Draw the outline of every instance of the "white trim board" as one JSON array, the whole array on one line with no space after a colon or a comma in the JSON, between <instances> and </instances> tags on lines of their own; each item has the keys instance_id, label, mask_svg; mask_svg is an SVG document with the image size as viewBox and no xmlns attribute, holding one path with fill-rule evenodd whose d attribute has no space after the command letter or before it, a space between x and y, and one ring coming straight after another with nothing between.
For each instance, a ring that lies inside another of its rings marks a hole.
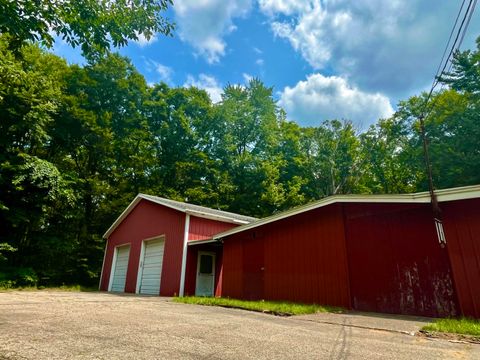
<instances>
[{"instance_id":1,"label":"white trim board","mask_svg":"<svg viewBox=\"0 0 480 360\"><path fill-rule=\"evenodd\" d=\"M185 280L186 266L188 247L188 242L190 223L190 215L186 212L185 218L184 237L183 242L182 253L181 274L179 290L179 296L182 297L184 296Z\"/></svg>"},{"instance_id":2,"label":"white trim board","mask_svg":"<svg viewBox=\"0 0 480 360\"><path fill-rule=\"evenodd\" d=\"M101 289L102 279L103 281L104 270L105 262L108 246L108 239L107 239L105 244L104 255L102 265L100 278L98 288L99 291Z\"/></svg>"},{"instance_id":3,"label":"white trim board","mask_svg":"<svg viewBox=\"0 0 480 360\"><path fill-rule=\"evenodd\" d=\"M220 241L219 239L207 238L209 239L199 240L190 240L187 245L190 246L206 244L213 243L219 243Z\"/></svg>"},{"instance_id":4,"label":"white trim board","mask_svg":"<svg viewBox=\"0 0 480 360\"><path fill-rule=\"evenodd\" d=\"M419 192L421 193L405 194L379 195L335 195L327 197L318 201L294 208L262 219L255 222L234 228L212 236L212 242L233 234L245 231L250 229L286 218L335 203L430 203L430 192ZM480 185L469 186L439 190L434 191L438 201L442 202L467 199L480 198ZM211 239L208 239L204 243Z\"/></svg>"}]
</instances>

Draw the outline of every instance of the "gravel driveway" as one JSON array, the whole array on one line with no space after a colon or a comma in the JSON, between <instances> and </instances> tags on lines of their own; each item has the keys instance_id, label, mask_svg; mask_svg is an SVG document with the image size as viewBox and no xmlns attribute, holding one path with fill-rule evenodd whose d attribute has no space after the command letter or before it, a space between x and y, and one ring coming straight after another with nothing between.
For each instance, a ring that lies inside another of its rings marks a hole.
<instances>
[{"instance_id":1,"label":"gravel driveway","mask_svg":"<svg viewBox=\"0 0 480 360\"><path fill-rule=\"evenodd\" d=\"M480 359L480 345L457 343L441 340L434 340L408 335L409 330L415 330L422 322L355 315L313 315L287 318L239 310L172 303L165 298L118 295L103 293L86 293L43 291L30 292L11 291L0 293L0 359L220 359L444 359Z\"/></svg>"}]
</instances>

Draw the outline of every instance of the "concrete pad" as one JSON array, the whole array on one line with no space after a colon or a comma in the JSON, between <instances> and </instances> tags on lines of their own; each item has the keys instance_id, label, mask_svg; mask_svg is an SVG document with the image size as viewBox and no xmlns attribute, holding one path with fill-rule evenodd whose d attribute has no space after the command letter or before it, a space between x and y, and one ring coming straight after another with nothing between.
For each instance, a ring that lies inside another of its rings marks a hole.
<instances>
[{"instance_id":1,"label":"concrete pad","mask_svg":"<svg viewBox=\"0 0 480 360\"><path fill-rule=\"evenodd\" d=\"M433 359L480 359L480 345L459 343L442 340L433 340L397 332L342 325L342 321L359 323L360 317L332 315L330 323L317 321L318 317L281 317L241 310L174 303L165 298L141 296L129 296L100 293L48 292L13 292L0 293L0 359L33 359L37 360L64 359L265 359ZM368 324L367 316L362 324Z\"/></svg>"},{"instance_id":2,"label":"concrete pad","mask_svg":"<svg viewBox=\"0 0 480 360\"><path fill-rule=\"evenodd\" d=\"M356 312L355 311L337 314L331 313L321 313L297 316L295 317L298 319L320 323L333 324L345 326L349 326L368 329L388 331L408 334L413 335L417 332L424 326L433 321L434 319L430 318L389 314L385 314L362 312Z\"/></svg>"}]
</instances>

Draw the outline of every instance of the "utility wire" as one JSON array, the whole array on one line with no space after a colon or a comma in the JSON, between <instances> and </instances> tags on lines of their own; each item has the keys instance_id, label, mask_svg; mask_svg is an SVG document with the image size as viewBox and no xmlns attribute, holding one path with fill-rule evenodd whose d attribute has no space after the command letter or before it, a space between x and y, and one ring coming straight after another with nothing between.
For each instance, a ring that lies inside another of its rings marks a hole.
<instances>
[{"instance_id":1,"label":"utility wire","mask_svg":"<svg viewBox=\"0 0 480 360\"><path fill-rule=\"evenodd\" d=\"M477 4L477 0L474 0L471 12L470 13L465 26L462 34L460 40L458 47L458 49L460 48L463 42L467 29L469 25L474 12L474 10Z\"/></svg>"},{"instance_id":2,"label":"utility wire","mask_svg":"<svg viewBox=\"0 0 480 360\"><path fill-rule=\"evenodd\" d=\"M474 0L472 8L465 23L463 31L461 35L458 43L455 49L449 56L451 57L449 62L447 58L448 68L443 73L437 74L440 67L443 62L446 51L454 30L458 21L459 16L465 2L464 0L461 7L456 19L455 24L450 35L449 42L448 40L447 46L442 57L442 60L435 76L436 84L434 80L434 89L438 85L440 77L444 74L450 74L451 70L453 66L453 58L456 52L458 52L461 47L467 30L474 12L477 2L477 0ZM435 104L437 100L436 97L430 105L430 110L423 117L427 117L431 110L433 110ZM444 90L445 85L443 82L440 87L440 91Z\"/></svg>"},{"instance_id":3,"label":"utility wire","mask_svg":"<svg viewBox=\"0 0 480 360\"><path fill-rule=\"evenodd\" d=\"M431 85L434 86L436 80L440 74L440 70L445 58L445 56L447 52L456 27L464 6L466 0L463 0L459 12L458 12L456 17L455 22L452 28L446 45L436 72L434 78L434 83Z\"/></svg>"},{"instance_id":4,"label":"utility wire","mask_svg":"<svg viewBox=\"0 0 480 360\"><path fill-rule=\"evenodd\" d=\"M455 39L450 50L449 54L445 60L444 56L443 56L439 66L443 69L438 74L438 69L433 82L426 101L427 103L435 88L439 84L439 79L443 74L448 64L451 63L452 58L455 52L460 46L469 23L475 7L477 0L470 0L460 25L457 32ZM462 5L457 15L457 18L451 32L450 37L445 50L447 50L449 45L452 34L455 30L459 17L463 8L464 2ZM458 42L462 33L463 35L461 38L461 42ZM467 24L465 23L467 19L468 18Z\"/></svg>"},{"instance_id":5,"label":"utility wire","mask_svg":"<svg viewBox=\"0 0 480 360\"><path fill-rule=\"evenodd\" d=\"M450 34L449 38L438 67L430 90L424 102L422 110L420 114L419 119L426 171L427 175L430 195L435 224L437 227L437 232L439 236L439 241L442 245L445 241L444 235L440 236L440 232L444 234L441 222L441 214L435 194L432 171L432 167L429 154L429 145L425 127L424 119L431 112L436 101L429 105L429 101L435 89L439 83L441 78L448 66L448 73L452 67L454 54L458 51L462 43L477 3L477 0L469 0L468 4L447 57L445 57L449 47L460 17L466 0L463 0ZM439 232L439 226L442 231Z\"/></svg>"}]
</instances>

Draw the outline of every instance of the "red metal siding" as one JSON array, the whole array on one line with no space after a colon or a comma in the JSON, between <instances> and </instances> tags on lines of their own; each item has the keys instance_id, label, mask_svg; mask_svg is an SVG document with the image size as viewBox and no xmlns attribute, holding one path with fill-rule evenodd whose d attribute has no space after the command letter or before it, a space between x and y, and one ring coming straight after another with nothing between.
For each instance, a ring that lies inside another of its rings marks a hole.
<instances>
[{"instance_id":1,"label":"red metal siding","mask_svg":"<svg viewBox=\"0 0 480 360\"><path fill-rule=\"evenodd\" d=\"M224 240L223 296L242 298L274 300L282 300L333 305L349 308L350 304L348 285L348 275L342 213L340 205L333 205L315 210L297 215L239 234L235 234Z\"/></svg>"},{"instance_id":2,"label":"red metal siding","mask_svg":"<svg viewBox=\"0 0 480 360\"><path fill-rule=\"evenodd\" d=\"M234 227L239 226L237 224L218 221L199 217L191 216L190 219L189 231L189 235L188 240L202 240L211 238L211 236L230 229Z\"/></svg>"},{"instance_id":3,"label":"red metal siding","mask_svg":"<svg viewBox=\"0 0 480 360\"><path fill-rule=\"evenodd\" d=\"M239 240L238 236L225 239L223 253L223 270L222 293L223 297L239 298L239 299L243 298L243 248L241 238Z\"/></svg>"},{"instance_id":4,"label":"red metal siding","mask_svg":"<svg viewBox=\"0 0 480 360\"><path fill-rule=\"evenodd\" d=\"M135 293L139 260L142 240L160 235L165 235L165 244L160 295L171 296L178 293L179 289L184 232L185 214L145 200L141 200L137 205L115 230L108 239L108 243L101 286L101 290L107 290L109 280L114 247L122 244L131 243L125 292Z\"/></svg>"},{"instance_id":5,"label":"red metal siding","mask_svg":"<svg viewBox=\"0 0 480 360\"><path fill-rule=\"evenodd\" d=\"M456 316L458 307L453 285L447 250L440 247L437 239L430 206L429 204L347 204L345 208L347 235L347 244L350 274L350 285L353 307L357 310L440 317L439 316Z\"/></svg>"},{"instance_id":6,"label":"red metal siding","mask_svg":"<svg viewBox=\"0 0 480 360\"><path fill-rule=\"evenodd\" d=\"M441 207L443 211L444 223L444 229L447 241L447 246L450 258L456 289L458 295L460 308L463 315L480 318L480 199L469 200L441 203Z\"/></svg>"}]
</instances>

